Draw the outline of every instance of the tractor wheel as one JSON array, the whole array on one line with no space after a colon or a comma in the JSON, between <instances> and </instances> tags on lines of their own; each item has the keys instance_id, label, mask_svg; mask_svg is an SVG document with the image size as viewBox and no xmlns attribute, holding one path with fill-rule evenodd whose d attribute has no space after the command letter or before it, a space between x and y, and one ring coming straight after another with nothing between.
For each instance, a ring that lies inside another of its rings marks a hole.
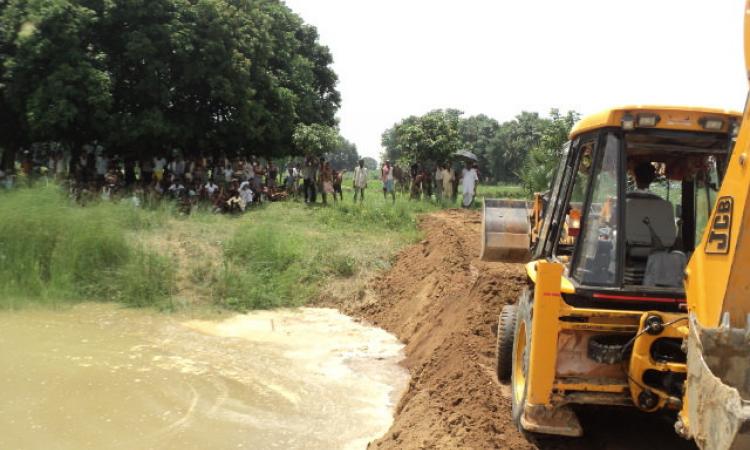
<instances>
[{"instance_id":1,"label":"tractor wheel","mask_svg":"<svg viewBox=\"0 0 750 450\"><path fill-rule=\"evenodd\" d=\"M497 333L496 356L496 373L499 382L506 382L510 380L512 371L513 355L513 347L516 323L517 315L517 309L516 305L505 305L502 309L498 322Z\"/></svg>"},{"instance_id":2,"label":"tractor wheel","mask_svg":"<svg viewBox=\"0 0 750 450\"><path fill-rule=\"evenodd\" d=\"M531 294L528 289L521 294L516 307L517 313L515 323L515 334L512 355L511 388L512 412L512 417L519 430L523 431L521 424L521 418L523 414L527 396L528 386L529 363L531 339L531 321L532 315Z\"/></svg>"}]
</instances>

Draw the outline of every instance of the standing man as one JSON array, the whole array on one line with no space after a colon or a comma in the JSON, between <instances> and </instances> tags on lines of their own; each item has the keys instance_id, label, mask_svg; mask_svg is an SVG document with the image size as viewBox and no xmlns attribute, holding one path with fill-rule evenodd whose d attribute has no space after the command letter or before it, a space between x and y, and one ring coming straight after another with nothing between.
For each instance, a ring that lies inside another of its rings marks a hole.
<instances>
[{"instance_id":1,"label":"standing man","mask_svg":"<svg viewBox=\"0 0 750 450\"><path fill-rule=\"evenodd\" d=\"M443 189L443 174L441 164L437 164L435 170L434 181L435 179L435 187L436 201L442 201Z\"/></svg>"},{"instance_id":2,"label":"standing man","mask_svg":"<svg viewBox=\"0 0 750 450\"><path fill-rule=\"evenodd\" d=\"M386 160L381 169L381 179L383 183L383 187L384 199L387 199L387 194L390 193L392 197L392 201L395 205L395 194L394 179L393 168L389 160Z\"/></svg>"},{"instance_id":3,"label":"standing man","mask_svg":"<svg viewBox=\"0 0 750 450\"><path fill-rule=\"evenodd\" d=\"M454 175L448 163L444 163L442 168L440 168L442 183L443 198L447 200L451 200L454 195L453 187Z\"/></svg>"},{"instance_id":4,"label":"standing man","mask_svg":"<svg viewBox=\"0 0 750 450\"><path fill-rule=\"evenodd\" d=\"M463 195L462 206L465 208L469 208L473 203L476 192L476 188L478 180L478 175L476 165L471 165L467 164L466 170L464 171L462 185L463 183Z\"/></svg>"},{"instance_id":5,"label":"standing man","mask_svg":"<svg viewBox=\"0 0 750 450\"><path fill-rule=\"evenodd\" d=\"M268 163L266 179L266 185L271 189L275 189L277 184L278 174L278 168L274 164L272 160L269 160Z\"/></svg>"},{"instance_id":6,"label":"standing man","mask_svg":"<svg viewBox=\"0 0 750 450\"><path fill-rule=\"evenodd\" d=\"M316 197L316 190L315 186L317 175L317 163L312 156L306 157L304 165L302 169L303 187L305 203L315 203Z\"/></svg>"},{"instance_id":7,"label":"standing man","mask_svg":"<svg viewBox=\"0 0 750 450\"><path fill-rule=\"evenodd\" d=\"M165 167L166 169L167 163L166 159L163 155L156 158L155 156L153 159L153 173L155 178L159 183L163 179L164 175Z\"/></svg>"},{"instance_id":8,"label":"standing man","mask_svg":"<svg viewBox=\"0 0 750 450\"><path fill-rule=\"evenodd\" d=\"M96 177L97 187L99 188L103 186L105 181L105 176L107 173L109 166L109 160L103 153L99 153L96 157L95 162Z\"/></svg>"},{"instance_id":9,"label":"standing man","mask_svg":"<svg viewBox=\"0 0 750 450\"><path fill-rule=\"evenodd\" d=\"M354 173L353 185L354 189L354 202L356 203L358 194L359 192L360 203L362 203L364 199L364 192L367 187L368 174L367 169L364 165L364 159L360 159L358 163L358 167L355 168Z\"/></svg>"}]
</instances>

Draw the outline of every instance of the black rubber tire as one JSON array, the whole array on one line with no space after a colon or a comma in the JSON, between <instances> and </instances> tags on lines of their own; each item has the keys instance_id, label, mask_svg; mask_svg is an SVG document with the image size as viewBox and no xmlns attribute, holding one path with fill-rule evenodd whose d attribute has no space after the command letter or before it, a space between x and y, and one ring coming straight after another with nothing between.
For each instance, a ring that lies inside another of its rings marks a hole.
<instances>
[{"instance_id":1,"label":"black rubber tire","mask_svg":"<svg viewBox=\"0 0 750 450\"><path fill-rule=\"evenodd\" d=\"M515 333L515 327L517 316L517 309L516 305L504 305L498 320L496 351L496 372L498 381L507 383L510 379L512 371L513 353L513 348Z\"/></svg>"},{"instance_id":2,"label":"black rubber tire","mask_svg":"<svg viewBox=\"0 0 750 450\"><path fill-rule=\"evenodd\" d=\"M521 418L525 406L528 389L529 357L531 342L532 296L531 292L527 289L521 295L517 303L517 313L515 327L513 353L512 359L515 366L515 361L522 361L523 368L513 367L511 375L511 400L512 407L511 416L519 431L526 434L521 425ZM518 341L522 325L525 331L523 350L523 355L517 355L519 348L519 343ZM522 388L518 388L519 381L516 377L518 371L522 371L524 380Z\"/></svg>"},{"instance_id":3,"label":"black rubber tire","mask_svg":"<svg viewBox=\"0 0 750 450\"><path fill-rule=\"evenodd\" d=\"M596 335L591 337L588 343L587 355L589 359L602 364L614 364L621 363L629 353L626 345L631 344L631 336L625 335L605 335Z\"/></svg>"}]
</instances>

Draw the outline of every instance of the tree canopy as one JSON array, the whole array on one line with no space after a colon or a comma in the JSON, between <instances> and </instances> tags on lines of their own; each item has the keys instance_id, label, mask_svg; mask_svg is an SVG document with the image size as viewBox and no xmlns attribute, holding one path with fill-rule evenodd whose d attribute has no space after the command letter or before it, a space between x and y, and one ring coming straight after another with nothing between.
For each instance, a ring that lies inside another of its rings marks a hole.
<instances>
[{"instance_id":1,"label":"tree canopy","mask_svg":"<svg viewBox=\"0 0 750 450\"><path fill-rule=\"evenodd\" d=\"M300 125L336 126L335 115L341 102L330 51L319 43L317 29L306 24L280 0L10 0L0 2L0 146L12 151L31 142L59 142L74 150L87 143L97 142L110 152L138 158L179 147L185 154L210 153L250 153L271 158L298 153L292 137Z\"/></svg>"},{"instance_id":2,"label":"tree canopy","mask_svg":"<svg viewBox=\"0 0 750 450\"><path fill-rule=\"evenodd\" d=\"M548 117L542 117L536 112L521 112L513 120L501 123L483 114L463 118L463 113L454 109L432 111L422 116L409 116L382 133L383 158L408 164L415 162L439 162L448 159L450 154L460 149L468 150L477 155L483 175L493 181L500 182L522 183L528 191L535 191L546 189L560 150L572 126L580 118L576 112L570 111L564 115L554 108Z\"/></svg>"},{"instance_id":3,"label":"tree canopy","mask_svg":"<svg viewBox=\"0 0 750 450\"><path fill-rule=\"evenodd\" d=\"M330 163L333 169L338 170L350 170L357 166L360 158L356 145L341 137L335 149L326 155L326 158Z\"/></svg>"}]
</instances>

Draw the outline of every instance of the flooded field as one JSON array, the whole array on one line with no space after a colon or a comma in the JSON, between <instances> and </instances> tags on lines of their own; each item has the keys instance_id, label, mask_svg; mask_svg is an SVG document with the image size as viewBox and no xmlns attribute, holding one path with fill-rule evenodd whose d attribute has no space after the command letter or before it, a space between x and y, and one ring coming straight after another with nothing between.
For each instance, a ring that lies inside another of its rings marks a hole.
<instances>
[{"instance_id":1,"label":"flooded field","mask_svg":"<svg viewBox=\"0 0 750 450\"><path fill-rule=\"evenodd\" d=\"M0 313L0 383L0 449L109 449L362 448L385 432L391 424L394 405L408 382L408 373L397 364L402 357L402 344L386 332L359 324L331 309L308 309L262 312L210 320L198 320L106 305L85 304L66 311L31 310Z\"/></svg>"}]
</instances>

